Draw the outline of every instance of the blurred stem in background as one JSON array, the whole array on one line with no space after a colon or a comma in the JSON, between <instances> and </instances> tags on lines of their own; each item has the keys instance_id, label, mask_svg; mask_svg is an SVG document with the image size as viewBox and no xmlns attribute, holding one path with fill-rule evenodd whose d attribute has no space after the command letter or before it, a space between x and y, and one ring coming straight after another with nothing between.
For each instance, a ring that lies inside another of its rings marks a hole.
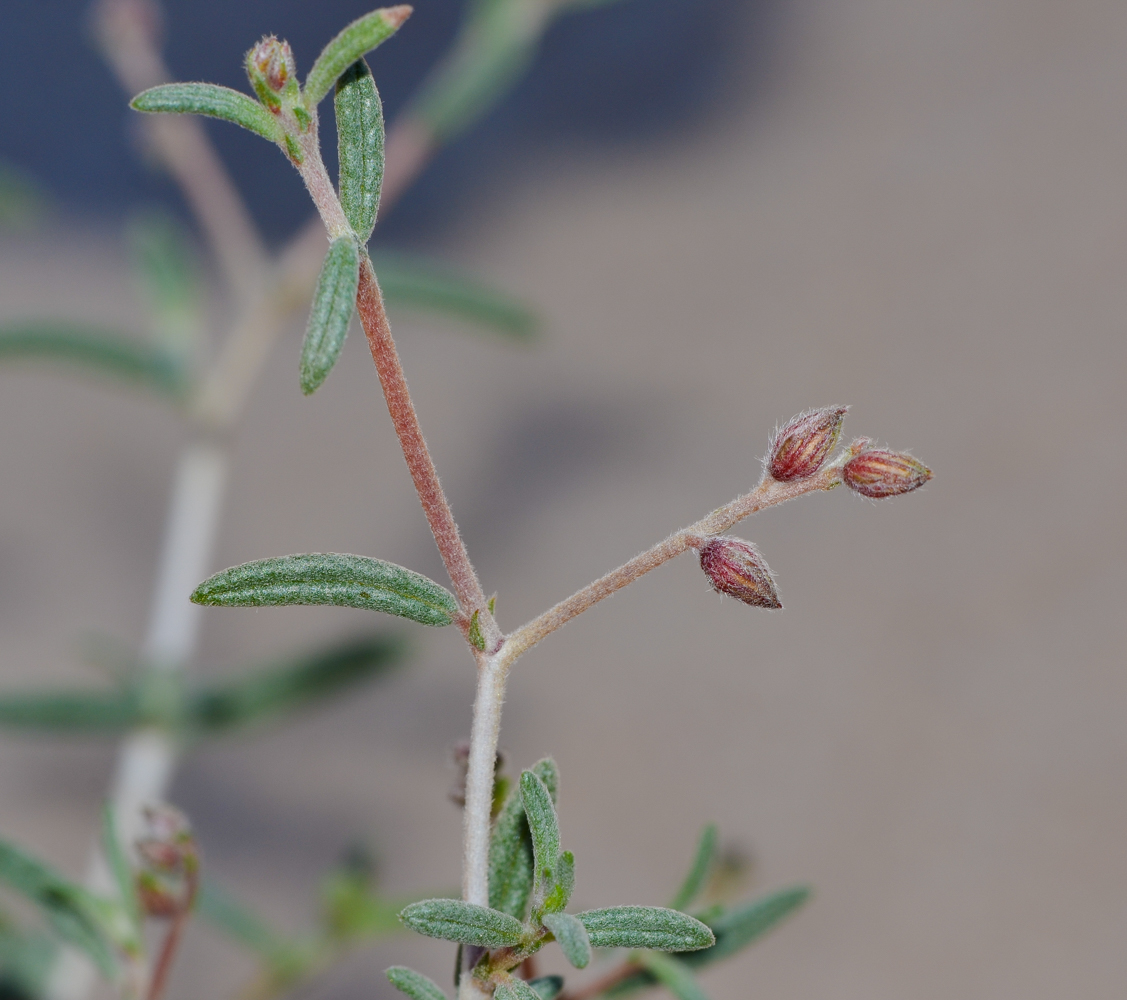
<instances>
[{"instance_id":1,"label":"blurred stem in background","mask_svg":"<svg viewBox=\"0 0 1127 1000\"><path fill-rule=\"evenodd\" d=\"M151 669L177 676L193 658L197 644L200 609L186 598L208 569L217 532L229 462L228 433L237 421L275 341L297 310L307 307L320 267L326 237L316 217L273 259L200 122L187 116L157 116L146 120L149 140L159 161L179 183L229 287L236 317L214 364L185 395L196 434L178 461L153 595L153 603L141 658ZM436 67L419 96L389 134L382 200L386 209L410 185L438 149L484 114L516 81L534 58L541 36L554 17L566 9L595 5L589 1L480 0L469 7L463 27L449 55ZM131 845L140 831L140 806L166 798L182 748L180 736L168 728L149 724L134 730L121 743L109 795L121 842ZM133 94L170 79L159 50L160 11L152 0L99 0L93 11L96 38L127 93ZM82 1000L93 986L96 968L77 951L65 950L50 976L47 993L56 1000ZM527 317L505 303L470 293L451 305L465 312L506 313L510 332L527 333ZM94 851L87 882L93 891L111 892L114 879L100 851ZM403 283L423 301L451 286L413 274Z\"/></svg>"}]
</instances>

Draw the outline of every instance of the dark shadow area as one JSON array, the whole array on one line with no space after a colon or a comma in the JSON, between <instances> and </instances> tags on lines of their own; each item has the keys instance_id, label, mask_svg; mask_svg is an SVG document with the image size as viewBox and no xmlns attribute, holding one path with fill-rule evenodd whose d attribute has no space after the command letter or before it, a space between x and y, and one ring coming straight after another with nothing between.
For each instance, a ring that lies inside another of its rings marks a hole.
<instances>
[{"instance_id":1,"label":"dark shadow area","mask_svg":"<svg viewBox=\"0 0 1127 1000\"><path fill-rule=\"evenodd\" d=\"M597 147L656 142L697 127L723 109L736 81L754 77L767 62L778 0L624 0L562 17L546 35L540 57L521 87L465 136L441 154L409 196L381 224L383 239L402 243L439 233L472 193L485 195L546 154L574 145ZM134 119L119 88L92 45L88 25L89 0L60 0L49 5L10 5L0 40L0 80L10 97L0 147L0 157L37 178L67 210L114 214L140 203L159 201L187 214L173 185L139 158ZM303 72L334 31L369 8L352 0L329 0L315 5L295 0L234 3L166 3L166 57L175 77L203 79L247 90L241 67L245 50L264 33L273 32L291 41ZM309 207L296 174L281 163L277 151L256 137L218 122L207 126L269 241L280 241L308 217ZM373 66L390 120L455 36L463 5L459 0L431 0L419 5L402 38L381 48ZM325 105L323 132L328 161L334 154L331 102Z\"/></svg>"}]
</instances>

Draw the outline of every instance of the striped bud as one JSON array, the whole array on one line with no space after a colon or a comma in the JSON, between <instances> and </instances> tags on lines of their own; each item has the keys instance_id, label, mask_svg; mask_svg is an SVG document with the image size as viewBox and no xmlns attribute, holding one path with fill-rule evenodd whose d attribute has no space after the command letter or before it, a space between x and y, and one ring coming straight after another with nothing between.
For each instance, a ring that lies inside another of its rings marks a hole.
<instances>
[{"instance_id":1,"label":"striped bud","mask_svg":"<svg viewBox=\"0 0 1127 1000\"><path fill-rule=\"evenodd\" d=\"M838 442L847 407L839 406L820 409L801 414L793 419L774 436L769 453L768 472L776 481L787 482L810 477L819 471Z\"/></svg>"},{"instance_id":2,"label":"striped bud","mask_svg":"<svg viewBox=\"0 0 1127 1000\"><path fill-rule=\"evenodd\" d=\"M752 606L774 609L782 608L775 585L765 561L752 544L739 538L728 536L720 536L708 540L699 550L701 567L715 590Z\"/></svg>"},{"instance_id":3,"label":"striped bud","mask_svg":"<svg viewBox=\"0 0 1127 1000\"><path fill-rule=\"evenodd\" d=\"M281 103L277 95L281 93L289 81L296 79L296 66L292 52L288 42L280 41L273 35L264 38L246 54L246 70L252 87L266 106L274 110L280 109Z\"/></svg>"},{"instance_id":4,"label":"striped bud","mask_svg":"<svg viewBox=\"0 0 1127 1000\"><path fill-rule=\"evenodd\" d=\"M904 494L919 488L932 478L932 471L910 455L876 448L860 450L842 468L842 478L850 489L866 497L877 499Z\"/></svg>"}]
</instances>

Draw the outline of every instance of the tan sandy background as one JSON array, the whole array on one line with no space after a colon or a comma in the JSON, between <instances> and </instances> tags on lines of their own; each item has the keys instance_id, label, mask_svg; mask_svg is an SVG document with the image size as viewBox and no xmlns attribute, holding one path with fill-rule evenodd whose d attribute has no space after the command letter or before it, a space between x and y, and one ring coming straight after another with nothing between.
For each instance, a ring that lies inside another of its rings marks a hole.
<instances>
[{"instance_id":1,"label":"tan sandy background","mask_svg":"<svg viewBox=\"0 0 1127 1000\"><path fill-rule=\"evenodd\" d=\"M399 321L401 350L429 441L503 627L512 627L675 528L752 485L773 424L810 404L852 403L846 430L915 451L937 474L922 494L876 505L840 492L805 499L741 525L776 570L787 611L772 616L712 596L691 557L676 561L580 619L521 661L513 677L501 742L518 766L551 752L561 764L563 839L578 854L578 904L662 903L680 876L701 823L711 818L756 858L753 889L810 880L818 896L793 923L703 980L714 998L1114 998L1127 980L1127 685L1122 636L1125 574L1123 388L1127 299L1127 6L1112 0L823 0L790 10L766 88L749 86L743 109L688 141L607 158L569 149L465 217L439 251L541 306L547 325L539 346L524 350L444 324ZM409 669L293 726L209 745L184 766L174 796L195 818L212 870L289 928L308 918L318 876L356 835L372 840L390 891L456 886L460 816L447 801L449 747L468 733L473 669L455 633L417 630ZM185 433L157 404L42 372L0 370L0 608L4 687L89 679L73 657L76 635L93 628L140 642L171 471ZM441 568L402 465L362 340L354 335L327 387L309 401L296 391L297 324L271 362L236 441L236 467L214 567L289 551L340 550L380 555L439 577ZM0 737L0 832L80 872L112 756L107 744ZM65 225L32 243L8 237L0 251L0 315L48 312L140 325L117 236ZM207 614L201 673L367 626L359 611L281 609ZM406 937L356 957L309 991L316 998L387 997L381 968L406 961L447 982L449 947ZM207 928L193 928L171 998L226 996L249 966Z\"/></svg>"}]
</instances>

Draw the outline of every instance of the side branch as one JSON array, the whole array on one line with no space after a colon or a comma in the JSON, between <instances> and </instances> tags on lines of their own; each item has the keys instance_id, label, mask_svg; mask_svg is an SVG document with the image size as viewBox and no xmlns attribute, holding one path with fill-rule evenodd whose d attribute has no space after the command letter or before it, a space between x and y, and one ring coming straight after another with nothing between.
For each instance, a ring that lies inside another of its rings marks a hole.
<instances>
[{"instance_id":1,"label":"side branch","mask_svg":"<svg viewBox=\"0 0 1127 1000\"><path fill-rule=\"evenodd\" d=\"M595 604L688 549L697 547L704 538L720 534L754 513L811 492L830 490L841 482L841 466L836 461L812 477L785 483L767 477L753 490L735 499L691 525L675 533L574 594L515 631L507 638L502 655L509 664L548 635Z\"/></svg>"}]
</instances>

